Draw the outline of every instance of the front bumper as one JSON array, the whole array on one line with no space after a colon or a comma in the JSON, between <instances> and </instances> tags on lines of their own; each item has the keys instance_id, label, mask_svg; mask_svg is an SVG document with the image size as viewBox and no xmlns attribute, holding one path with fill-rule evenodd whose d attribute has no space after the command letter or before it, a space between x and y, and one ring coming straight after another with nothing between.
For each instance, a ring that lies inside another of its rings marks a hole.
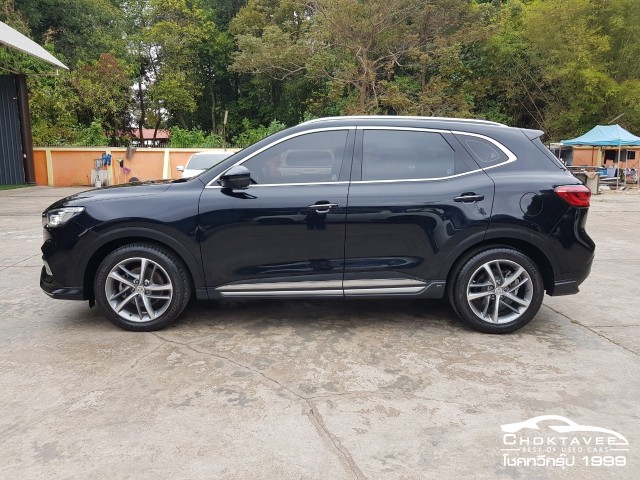
<instances>
[{"instance_id":1,"label":"front bumper","mask_svg":"<svg viewBox=\"0 0 640 480\"><path fill-rule=\"evenodd\" d=\"M56 299L79 300L85 300L84 289L81 287L76 287L60 286L56 285L55 281L52 275L49 275L45 266L43 266L41 271L40 282L40 286L45 293L49 296Z\"/></svg>"},{"instance_id":2,"label":"front bumper","mask_svg":"<svg viewBox=\"0 0 640 480\"><path fill-rule=\"evenodd\" d=\"M56 299L87 300L84 285L84 271L82 265L84 257L84 248L94 236L90 230L78 223L76 218L73 218L63 225L55 228L43 227L43 244L41 248L42 254L43 266L40 277L40 286L47 295Z\"/></svg>"}]
</instances>

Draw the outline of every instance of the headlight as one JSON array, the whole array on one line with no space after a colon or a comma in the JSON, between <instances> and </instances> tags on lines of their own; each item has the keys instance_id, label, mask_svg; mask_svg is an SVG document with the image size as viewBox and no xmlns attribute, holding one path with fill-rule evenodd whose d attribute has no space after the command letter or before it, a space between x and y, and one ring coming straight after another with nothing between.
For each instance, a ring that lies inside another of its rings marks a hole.
<instances>
[{"instance_id":1,"label":"headlight","mask_svg":"<svg viewBox=\"0 0 640 480\"><path fill-rule=\"evenodd\" d=\"M62 208L54 209L44 213L42 217L43 226L54 227L62 226L75 216L81 213L86 208L82 207L64 207Z\"/></svg>"}]
</instances>

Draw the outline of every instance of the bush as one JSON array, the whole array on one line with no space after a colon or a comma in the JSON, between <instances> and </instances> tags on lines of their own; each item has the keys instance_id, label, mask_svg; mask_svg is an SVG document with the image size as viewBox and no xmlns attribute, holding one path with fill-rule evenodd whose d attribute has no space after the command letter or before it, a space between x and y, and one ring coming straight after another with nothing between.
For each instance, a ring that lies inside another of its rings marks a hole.
<instances>
[{"instance_id":1,"label":"bush","mask_svg":"<svg viewBox=\"0 0 640 480\"><path fill-rule=\"evenodd\" d=\"M56 147L73 145L77 142L78 130L77 126L71 126L63 124L51 125L43 121L36 120L32 122L32 134L34 146L51 146Z\"/></svg>"},{"instance_id":2,"label":"bush","mask_svg":"<svg viewBox=\"0 0 640 480\"><path fill-rule=\"evenodd\" d=\"M274 119L267 127L260 125L257 127L252 127L248 119L244 118L242 122L244 132L234 137L233 138L233 145L244 148L266 137L286 128L286 125Z\"/></svg>"},{"instance_id":3,"label":"bush","mask_svg":"<svg viewBox=\"0 0 640 480\"><path fill-rule=\"evenodd\" d=\"M103 131L100 121L94 120L88 128L80 125L69 125L62 122L58 124L52 125L39 121L32 123L32 133L34 145L39 146L68 147L66 146L105 146L109 145L109 140Z\"/></svg>"},{"instance_id":4,"label":"bush","mask_svg":"<svg viewBox=\"0 0 640 480\"><path fill-rule=\"evenodd\" d=\"M222 146L222 139L220 136L212 134L206 134L203 131L195 129L189 130L175 126L170 129L171 133L169 143L169 147L176 148L214 148Z\"/></svg>"},{"instance_id":5,"label":"bush","mask_svg":"<svg viewBox=\"0 0 640 480\"><path fill-rule=\"evenodd\" d=\"M79 128L76 143L77 146L109 146L109 140L104 133L100 121L94 120L89 127Z\"/></svg>"}]
</instances>

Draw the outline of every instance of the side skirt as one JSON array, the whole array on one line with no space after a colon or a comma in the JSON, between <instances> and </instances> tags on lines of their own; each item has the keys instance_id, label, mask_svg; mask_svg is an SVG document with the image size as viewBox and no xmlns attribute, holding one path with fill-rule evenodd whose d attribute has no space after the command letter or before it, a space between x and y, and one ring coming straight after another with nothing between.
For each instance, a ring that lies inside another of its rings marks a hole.
<instances>
[{"instance_id":1,"label":"side skirt","mask_svg":"<svg viewBox=\"0 0 640 480\"><path fill-rule=\"evenodd\" d=\"M390 282L388 278L378 280L349 280L344 282L336 281L310 282L273 282L225 285L220 287L207 289L209 299L230 298L343 298L408 297L437 299L444 298L446 282L442 281L432 281L428 283L404 279Z\"/></svg>"}]
</instances>

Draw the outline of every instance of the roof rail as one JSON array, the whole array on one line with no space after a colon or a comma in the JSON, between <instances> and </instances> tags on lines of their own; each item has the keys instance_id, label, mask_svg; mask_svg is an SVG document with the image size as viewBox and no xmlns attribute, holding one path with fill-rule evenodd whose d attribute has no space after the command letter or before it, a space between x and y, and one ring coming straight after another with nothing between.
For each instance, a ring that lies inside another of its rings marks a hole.
<instances>
[{"instance_id":1,"label":"roof rail","mask_svg":"<svg viewBox=\"0 0 640 480\"><path fill-rule=\"evenodd\" d=\"M497 122L487 120L463 118L441 117L419 116L378 115L357 115L353 116L341 116L325 117L309 120L301 124L303 125L328 121L334 121L365 120L369 119L378 120L398 119L401 120L431 120L449 122L480 124L507 127L507 125Z\"/></svg>"}]
</instances>

